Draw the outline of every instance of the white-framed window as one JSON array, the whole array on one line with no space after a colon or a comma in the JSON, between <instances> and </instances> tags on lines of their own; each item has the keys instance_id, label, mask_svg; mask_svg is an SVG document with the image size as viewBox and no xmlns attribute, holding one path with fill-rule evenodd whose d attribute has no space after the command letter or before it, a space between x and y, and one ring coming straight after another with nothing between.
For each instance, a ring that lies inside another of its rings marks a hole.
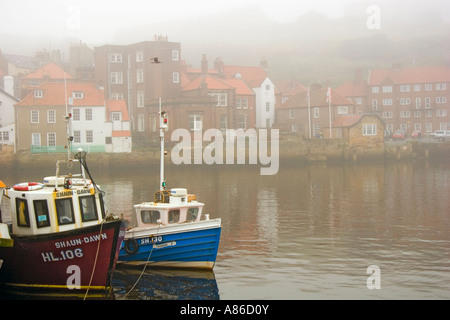
<instances>
[{"instance_id":1,"label":"white-framed window","mask_svg":"<svg viewBox=\"0 0 450 320\"><path fill-rule=\"evenodd\" d=\"M122 54L120 53L111 53L110 56L110 62L115 63L122 63Z\"/></svg>"},{"instance_id":2,"label":"white-framed window","mask_svg":"<svg viewBox=\"0 0 450 320\"><path fill-rule=\"evenodd\" d=\"M80 121L80 110L79 108L75 108L73 109L72 110L72 120L75 121Z\"/></svg>"},{"instance_id":3,"label":"white-framed window","mask_svg":"<svg viewBox=\"0 0 450 320\"><path fill-rule=\"evenodd\" d=\"M93 143L93 131L91 130L86 130L86 143Z\"/></svg>"},{"instance_id":4,"label":"white-framed window","mask_svg":"<svg viewBox=\"0 0 450 320\"><path fill-rule=\"evenodd\" d=\"M34 98L43 98L43 90L37 89L35 90L34 91Z\"/></svg>"},{"instance_id":5,"label":"white-framed window","mask_svg":"<svg viewBox=\"0 0 450 320\"><path fill-rule=\"evenodd\" d=\"M446 90L446 83L436 83L436 90L440 91L445 90Z\"/></svg>"},{"instance_id":6,"label":"white-framed window","mask_svg":"<svg viewBox=\"0 0 450 320\"><path fill-rule=\"evenodd\" d=\"M114 121L121 121L121 112L112 112L111 115L111 120Z\"/></svg>"},{"instance_id":7,"label":"white-framed window","mask_svg":"<svg viewBox=\"0 0 450 320\"><path fill-rule=\"evenodd\" d=\"M76 91L72 92L72 97L75 99L83 99L84 95L85 94L81 91Z\"/></svg>"},{"instance_id":8,"label":"white-framed window","mask_svg":"<svg viewBox=\"0 0 450 320\"><path fill-rule=\"evenodd\" d=\"M41 146L41 134L39 133L32 133L32 146Z\"/></svg>"},{"instance_id":9,"label":"white-framed window","mask_svg":"<svg viewBox=\"0 0 450 320\"><path fill-rule=\"evenodd\" d=\"M414 91L417 92L421 91L421 85L419 84L415 84L414 87Z\"/></svg>"},{"instance_id":10,"label":"white-framed window","mask_svg":"<svg viewBox=\"0 0 450 320\"><path fill-rule=\"evenodd\" d=\"M400 117L403 118L410 118L410 111L401 111L400 113Z\"/></svg>"},{"instance_id":11,"label":"white-framed window","mask_svg":"<svg viewBox=\"0 0 450 320\"><path fill-rule=\"evenodd\" d=\"M112 93L111 94L111 99L116 100L121 100L125 99L123 97L123 93L119 92L114 92Z\"/></svg>"},{"instance_id":12,"label":"white-framed window","mask_svg":"<svg viewBox=\"0 0 450 320\"><path fill-rule=\"evenodd\" d=\"M409 92L410 90L410 85L400 85L400 92Z\"/></svg>"},{"instance_id":13,"label":"white-framed window","mask_svg":"<svg viewBox=\"0 0 450 320\"><path fill-rule=\"evenodd\" d=\"M430 108L431 106L431 99L430 97L426 97L425 100L425 108Z\"/></svg>"},{"instance_id":14,"label":"white-framed window","mask_svg":"<svg viewBox=\"0 0 450 320\"><path fill-rule=\"evenodd\" d=\"M172 61L178 61L179 59L179 50L172 50Z\"/></svg>"},{"instance_id":15,"label":"white-framed window","mask_svg":"<svg viewBox=\"0 0 450 320\"><path fill-rule=\"evenodd\" d=\"M383 86L382 91L383 89L383 93L388 93L392 92L392 86Z\"/></svg>"},{"instance_id":16,"label":"white-framed window","mask_svg":"<svg viewBox=\"0 0 450 320\"><path fill-rule=\"evenodd\" d=\"M425 131L428 132L432 132L432 123L425 123Z\"/></svg>"},{"instance_id":17,"label":"white-framed window","mask_svg":"<svg viewBox=\"0 0 450 320\"><path fill-rule=\"evenodd\" d=\"M198 130L202 130L202 128L203 116L200 114L190 114L189 117L189 130L194 131Z\"/></svg>"},{"instance_id":18,"label":"white-framed window","mask_svg":"<svg viewBox=\"0 0 450 320\"><path fill-rule=\"evenodd\" d=\"M445 103L446 103L446 98L445 96L443 97L436 97L436 103L440 104Z\"/></svg>"},{"instance_id":19,"label":"white-framed window","mask_svg":"<svg viewBox=\"0 0 450 320\"><path fill-rule=\"evenodd\" d=\"M76 143L80 143L81 141L81 134L79 130L74 130L73 133L74 134L74 138L73 142Z\"/></svg>"},{"instance_id":20,"label":"white-framed window","mask_svg":"<svg viewBox=\"0 0 450 320\"><path fill-rule=\"evenodd\" d=\"M266 102L266 112L270 112L270 102Z\"/></svg>"},{"instance_id":21,"label":"white-framed window","mask_svg":"<svg viewBox=\"0 0 450 320\"><path fill-rule=\"evenodd\" d=\"M377 135L377 125L375 124L363 124L363 136L372 136Z\"/></svg>"},{"instance_id":22,"label":"white-framed window","mask_svg":"<svg viewBox=\"0 0 450 320\"><path fill-rule=\"evenodd\" d=\"M216 98L216 106L227 106L227 94L225 93L209 93L208 95Z\"/></svg>"},{"instance_id":23,"label":"white-framed window","mask_svg":"<svg viewBox=\"0 0 450 320\"><path fill-rule=\"evenodd\" d=\"M439 109L437 110L436 111L436 116L439 117L446 117L447 113L445 109Z\"/></svg>"},{"instance_id":24,"label":"white-framed window","mask_svg":"<svg viewBox=\"0 0 450 320\"><path fill-rule=\"evenodd\" d=\"M414 123L414 129L415 131L419 131L420 133L421 129L421 123Z\"/></svg>"},{"instance_id":25,"label":"white-framed window","mask_svg":"<svg viewBox=\"0 0 450 320\"><path fill-rule=\"evenodd\" d=\"M179 83L180 81L180 79L179 72L173 72L173 83Z\"/></svg>"},{"instance_id":26,"label":"white-framed window","mask_svg":"<svg viewBox=\"0 0 450 320\"><path fill-rule=\"evenodd\" d=\"M138 132L144 132L145 128L144 117L142 116L138 116L137 119L137 128Z\"/></svg>"},{"instance_id":27,"label":"white-framed window","mask_svg":"<svg viewBox=\"0 0 450 320\"><path fill-rule=\"evenodd\" d=\"M144 92L142 91L138 91L137 94L137 104L136 102L137 107L141 108L144 107Z\"/></svg>"},{"instance_id":28,"label":"white-framed window","mask_svg":"<svg viewBox=\"0 0 450 320\"><path fill-rule=\"evenodd\" d=\"M241 114L240 113L239 118L238 129L241 129L246 130L247 128L247 115Z\"/></svg>"},{"instance_id":29,"label":"white-framed window","mask_svg":"<svg viewBox=\"0 0 450 320\"><path fill-rule=\"evenodd\" d=\"M416 109L420 109L421 107L421 98L416 98Z\"/></svg>"},{"instance_id":30,"label":"white-framed window","mask_svg":"<svg viewBox=\"0 0 450 320\"><path fill-rule=\"evenodd\" d=\"M227 128L227 115L220 115L220 130L226 130Z\"/></svg>"},{"instance_id":31,"label":"white-framed window","mask_svg":"<svg viewBox=\"0 0 450 320\"><path fill-rule=\"evenodd\" d=\"M143 53L142 51L138 51L137 53L136 51L136 62L142 62L143 60Z\"/></svg>"},{"instance_id":32,"label":"white-framed window","mask_svg":"<svg viewBox=\"0 0 450 320\"><path fill-rule=\"evenodd\" d=\"M291 132L297 132L298 130L298 125L294 124L292 124L291 127Z\"/></svg>"},{"instance_id":33,"label":"white-framed window","mask_svg":"<svg viewBox=\"0 0 450 320\"><path fill-rule=\"evenodd\" d=\"M123 82L123 76L122 72L111 72L110 77L111 75L111 84L122 84Z\"/></svg>"},{"instance_id":34,"label":"white-framed window","mask_svg":"<svg viewBox=\"0 0 450 320\"><path fill-rule=\"evenodd\" d=\"M372 93L379 93L379 87L377 86L373 86L372 89Z\"/></svg>"},{"instance_id":35,"label":"white-framed window","mask_svg":"<svg viewBox=\"0 0 450 320\"><path fill-rule=\"evenodd\" d=\"M343 115L349 114L348 113L348 107L346 106L338 106L338 114Z\"/></svg>"},{"instance_id":36,"label":"white-framed window","mask_svg":"<svg viewBox=\"0 0 450 320\"><path fill-rule=\"evenodd\" d=\"M432 91L432 84L425 84L425 91Z\"/></svg>"},{"instance_id":37,"label":"white-framed window","mask_svg":"<svg viewBox=\"0 0 450 320\"><path fill-rule=\"evenodd\" d=\"M355 98L355 102L357 105L361 105L363 100L362 97L357 97Z\"/></svg>"},{"instance_id":38,"label":"white-framed window","mask_svg":"<svg viewBox=\"0 0 450 320\"><path fill-rule=\"evenodd\" d=\"M377 110L378 108L378 104L376 99L373 99L372 102L372 108L373 110Z\"/></svg>"},{"instance_id":39,"label":"white-framed window","mask_svg":"<svg viewBox=\"0 0 450 320\"><path fill-rule=\"evenodd\" d=\"M31 110L31 122L32 124L36 124L39 123L39 110Z\"/></svg>"},{"instance_id":40,"label":"white-framed window","mask_svg":"<svg viewBox=\"0 0 450 320\"><path fill-rule=\"evenodd\" d=\"M47 135L47 146L56 146L56 133L54 132L48 132Z\"/></svg>"},{"instance_id":41,"label":"white-framed window","mask_svg":"<svg viewBox=\"0 0 450 320\"><path fill-rule=\"evenodd\" d=\"M421 116L421 111L414 111L414 117L416 118L420 118Z\"/></svg>"},{"instance_id":42,"label":"white-framed window","mask_svg":"<svg viewBox=\"0 0 450 320\"><path fill-rule=\"evenodd\" d=\"M383 99L383 105L392 105L392 99Z\"/></svg>"},{"instance_id":43,"label":"white-framed window","mask_svg":"<svg viewBox=\"0 0 450 320\"><path fill-rule=\"evenodd\" d=\"M266 126L268 129L271 125L271 122L270 118L266 118Z\"/></svg>"},{"instance_id":44,"label":"white-framed window","mask_svg":"<svg viewBox=\"0 0 450 320\"><path fill-rule=\"evenodd\" d=\"M319 108L315 107L317 108L313 108L313 117L315 118L319 118Z\"/></svg>"},{"instance_id":45,"label":"white-framed window","mask_svg":"<svg viewBox=\"0 0 450 320\"><path fill-rule=\"evenodd\" d=\"M139 83L143 83L144 81L144 71L142 69L138 69L137 71L136 69L136 82Z\"/></svg>"},{"instance_id":46,"label":"white-framed window","mask_svg":"<svg viewBox=\"0 0 450 320\"><path fill-rule=\"evenodd\" d=\"M47 113L47 122L50 123L55 123L56 121L56 110L48 110Z\"/></svg>"},{"instance_id":47,"label":"white-framed window","mask_svg":"<svg viewBox=\"0 0 450 320\"><path fill-rule=\"evenodd\" d=\"M400 100L400 104L403 105L410 105L410 98L401 98Z\"/></svg>"},{"instance_id":48,"label":"white-framed window","mask_svg":"<svg viewBox=\"0 0 450 320\"><path fill-rule=\"evenodd\" d=\"M383 118L389 119L387 118L393 118L393 112L383 112Z\"/></svg>"},{"instance_id":49,"label":"white-framed window","mask_svg":"<svg viewBox=\"0 0 450 320\"><path fill-rule=\"evenodd\" d=\"M91 108L86 108L85 111L85 120L87 121L91 121L93 119L93 115L92 110Z\"/></svg>"}]
</instances>

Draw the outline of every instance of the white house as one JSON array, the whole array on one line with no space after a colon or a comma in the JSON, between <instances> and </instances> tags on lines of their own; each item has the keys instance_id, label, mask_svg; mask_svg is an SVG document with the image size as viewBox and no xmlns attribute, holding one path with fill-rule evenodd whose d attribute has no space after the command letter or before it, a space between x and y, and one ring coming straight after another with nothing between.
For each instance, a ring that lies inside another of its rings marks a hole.
<instances>
[{"instance_id":1,"label":"white house","mask_svg":"<svg viewBox=\"0 0 450 320\"><path fill-rule=\"evenodd\" d=\"M14 80L12 76L4 76L4 89L0 88L0 145L4 145L15 146L15 127L14 110L14 106L19 100L14 97Z\"/></svg>"}]
</instances>

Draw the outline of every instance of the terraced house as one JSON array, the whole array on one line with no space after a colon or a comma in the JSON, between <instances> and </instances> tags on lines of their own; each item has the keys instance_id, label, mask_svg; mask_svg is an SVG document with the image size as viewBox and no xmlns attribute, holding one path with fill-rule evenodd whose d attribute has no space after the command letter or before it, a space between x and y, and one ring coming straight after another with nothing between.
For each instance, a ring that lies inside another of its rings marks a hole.
<instances>
[{"instance_id":1,"label":"terraced house","mask_svg":"<svg viewBox=\"0 0 450 320\"><path fill-rule=\"evenodd\" d=\"M69 133L73 138L73 151L80 147L89 152L131 152L131 135L127 110L125 102L105 100L103 91L94 84L82 83L43 83L28 94L25 98L15 105L16 137L16 151L31 151L31 153L39 153L64 152L67 141L67 132L65 120L66 115L70 114L72 119Z\"/></svg>"}]
</instances>

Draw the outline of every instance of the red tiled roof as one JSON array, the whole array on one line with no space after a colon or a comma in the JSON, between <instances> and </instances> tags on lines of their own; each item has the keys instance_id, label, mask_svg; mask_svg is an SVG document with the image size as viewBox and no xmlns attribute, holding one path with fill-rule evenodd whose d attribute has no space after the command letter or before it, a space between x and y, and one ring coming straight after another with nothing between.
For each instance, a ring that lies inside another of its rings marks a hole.
<instances>
[{"instance_id":1,"label":"red tiled roof","mask_svg":"<svg viewBox=\"0 0 450 320\"><path fill-rule=\"evenodd\" d=\"M335 89L338 93L345 97L362 97L366 95L366 85L364 82L358 81L347 81L339 86L339 87Z\"/></svg>"},{"instance_id":2,"label":"red tiled roof","mask_svg":"<svg viewBox=\"0 0 450 320\"><path fill-rule=\"evenodd\" d=\"M65 85L63 82L51 82L41 84L38 88L37 88L29 93L26 97L16 104L16 106L61 106L66 104ZM73 106L103 106L105 103L104 94L103 90L98 89L95 84L87 83L77 83L69 82L66 84L67 88L67 98L72 97L74 92L83 92L83 99L73 99ZM42 90L43 94L42 98L36 98L34 94L34 90Z\"/></svg>"},{"instance_id":3,"label":"red tiled roof","mask_svg":"<svg viewBox=\"0 0 450 320\"><path fill-rule=\"evenodd\" d=\"M361 120L362 116L363 115L348 115L344 116L341 116L335 120L332 124L332 127L350 127L352 126Z\"/></svg>"},{"instance_id":4,"label":"red tiled roof","mask_svg":"<svg viewBox=\"0 0 450 320\"><path fill-rule=\"evenodd\" d=\"M306 87L301 83L297 81L287 80L283 80L279 81L276 81L276 85L280 93L284 96L291 96L299 92L306 91L307 91L307 87Z\"/></svg>"},{"instance_id":5,"label":"red tiled roof","mask_svg":"<svg viewBox=\"0 0 450 320\"><path fill-rule=\"evenodd\" d=\"M127 107L125 100L117 100L111 99L105 101L106 103L107 121L111 121L110 116L111 112L121 112L123 121L129 121L129 117Z\"/></svg>"},{"instance_id":6,"label":"red tiled roof","mask_svg":"<svg viewBox=\"0 0 450 320\"><path fill-rule=\"evenodd\" d=\"M200 89L201 88L203 84L205 84L207 89L214 90L227 90L232 89L232 87L225 83L211 76L207 75L201 75L183 87L182 90L187 91Z\"/></svg>"},{"instance_id":7,"label":"red tiled roof","mask_svg":"<svg viewBox=\"0 0 450 320\"><path fill-rule=\"evenodd\" d=\"M224 65L223 68L224 73L227 77L236 78L236 74L240 74L243 79L249 84L251 88L259 87L264 80L268 77L268 73L261 67L243 66L232 66Z\"/></svg>"},{"instance_id":8,"label":"red tiled roof","mask_svg":"<svg viewBox=\"0 0 450 320\"><path fill-rule=\"evenodd\" d=\"M43 78L48 77L51 79L64 79L66 76L66 79L73 79L73 78L70 74L66 73L63 69L54 63L51 62L46 65L25 76L25 79L45 79Z\"/></svg>"},{"instance_id":9,"label":"red tiled roof","mask_svg":"<svg viewBox=\"0 0 450 320\"><path fill-rule=\"evenodd\" d=\"M236 89L235 90L236 95L254 95L254 94L253 90L249 87L244 79L234 79L230 78L228 79L224 79L224 83L225 82L230 86Z\"/></svg>"},{"instance_id":10,"label":"red tiled roof","mask_svg":"<svg viewBox=\"0 0 450 320\"><path fill-rule=\"evenodd\" d=\"M282 109L288 109L297 108L308 107L308 101L307 97L308 91L304 92L299 92L290 98L278 108ZM310 103L311 107L316 106L326 106L329 104L327 100L327 94L328 90L327 86L322 88L312 90L311 88L309 92L310 96ZM333 89L331 89L331 105L353 105L353 103L344 97Z\"/></svg>"},{"instance_id":11,"label":"red tiled roof","mask_svg":"<svg viewBox=\"0 0 450 320\"><path fill-rule=\"evenodd\" d=\"M391 79L394 83L401 84L426 83L446 82L450 82L450 67L442 66L427 66L423 67L419 67L402 69L377 69L371 71L368 83L370 86L382 84L385 79Z\"/></svg>"}]
</instances>

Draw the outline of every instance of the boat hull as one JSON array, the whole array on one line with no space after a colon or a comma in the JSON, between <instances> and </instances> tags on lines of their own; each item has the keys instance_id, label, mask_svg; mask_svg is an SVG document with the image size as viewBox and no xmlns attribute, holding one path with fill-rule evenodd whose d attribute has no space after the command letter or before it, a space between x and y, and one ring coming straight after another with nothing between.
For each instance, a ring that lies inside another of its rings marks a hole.
<instances>
[{"instance_id":1,"label":"boat hull","mask_svg":"<svg viewBox=\"0 0 450 320\"><path fill-rule=\"evenodd\" d=\"M11 235L13 242L13 247L0 247L0 259L2 263L0 271L0 285L7 288L20 289L75 292L91 291L111 291L111 277L115 268L121 244L125 235L126 223L122 220L116 220L101 224L50 234L23 236Z\"/></svg>"},{"instance_id":2,"label":"boat hull","mask_svg":"<svg viewBox=\"0 0 450 320\"><path fill-rule=\"evenodd\" d=\"M213 269L216 259L220 240L221 228L221 219L215 219L204 221L168 226L167 227L139 228L135 230L128 231L121 248L118 261L119 265L146 265L154 267L184 268L207 269Z\"/></svg>"}]
</instances>

